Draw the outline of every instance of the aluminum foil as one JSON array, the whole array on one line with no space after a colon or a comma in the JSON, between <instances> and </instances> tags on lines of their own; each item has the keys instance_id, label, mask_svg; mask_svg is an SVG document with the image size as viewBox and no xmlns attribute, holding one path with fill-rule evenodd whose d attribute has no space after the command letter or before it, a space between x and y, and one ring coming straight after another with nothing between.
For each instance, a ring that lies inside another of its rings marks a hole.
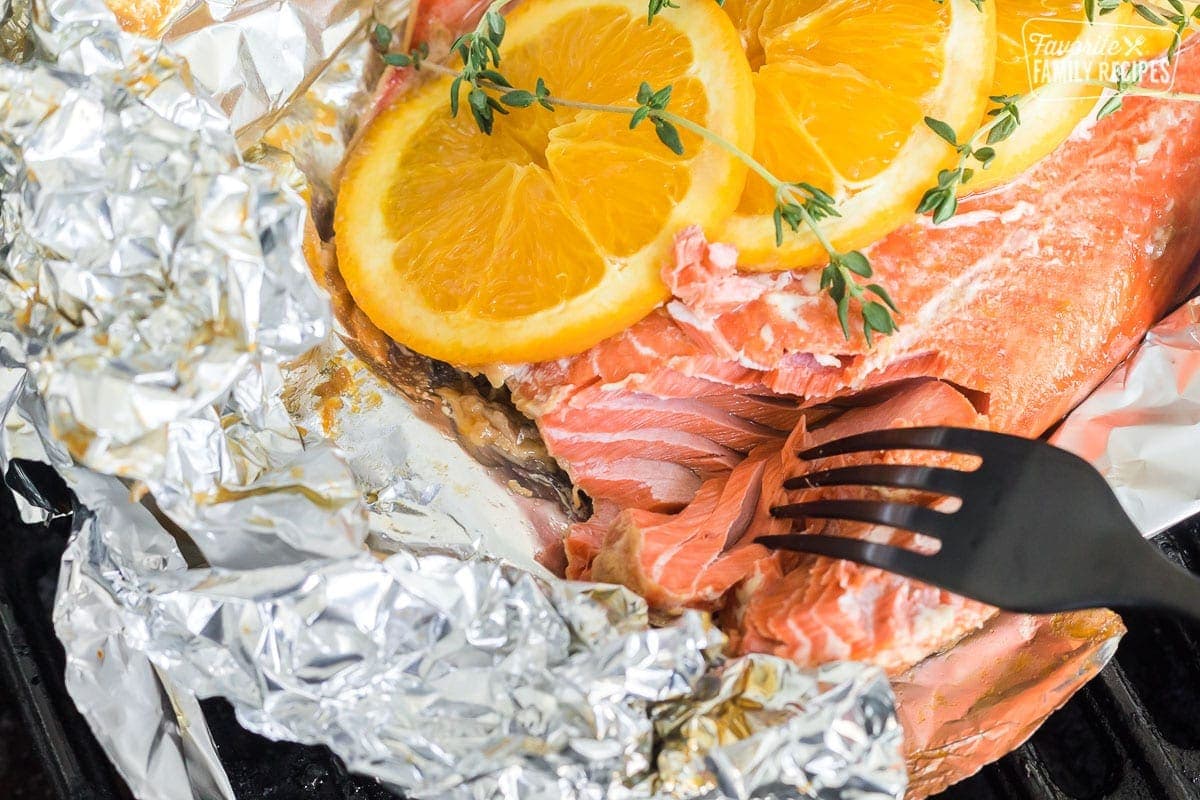
<instances>
[{"instance_id":1,"label":"aluminum foil","mask_svg":"<svg viewBox=\"0 0 1200 800\"><path fill-rule=\"evenodd\" d=\"M136 797L152 800L234 798L196 700L228 697L245 727L271 737L329 745L350 766L414 797L613 798L819 797L898 798L906 783L891 690L877 668L841 663L811 674L776 658L723 659L723 637L697 612L652 629L643 602L622 588L557 581L541 565L564 509L534 474L468 459L446 428L374 377L335 339L328 305L303 258L308 188L286 158L242 159L243 138L311 80L368 11L361 3L193 3L171 17L166 45L122 31L101 0L39 0L25 64L0 63L0 397L5 475L30 519L51 513L12 459L42 459L59 469L79 500L55 606L55 626L67 650L67 688ZM275 83L263 79L268 31L271 46L290 58Z\"/></svg>"},{"instance_id":2,"label":"aluminum foil","mask_svg":"<svg viewBox=\"0 0 1200 800\"><path fill-rule=\"evenodd\" d=\"M655 725L663 742L657 761L659 790L672 797L786 797L795 795L794 787L803 787L801 796L828 798L857 798L888 796L900 790L904 768L892 749L892 741L900 732L882 673L846 663L831 663L813 671L799 669L792 661L773 656L757 654L735 660L708 676L691 696L654 707ZM795 715L797 703L812 713Z\"/></svg>"},{"instance_id":3,"label":"aluminum foil","mask_svg":"<svg viewBox=\"0 0 1200 800\"><path fill-rule=\"evenodd\" d=\"M494 557L548 579L553 576L545 564L556 565L562 537L568 521L556 500L513 489L516 481L504 472L485 466L464 451L448 425L431 422L347 349L341 340L333 337L290 366L284 400L298 426L336 441L340 452L349 465L370 515L371 545L378 552L439 552L462 558Z\"/></svg>"},{"instance_id":4,"label":"aluminum foil","mask_svg":"<svg viewBox=\"0 0 1200 800\"><path fill-rule=\"evenodd\" d=\"M32 43L28 34L29 23L31 19L30 0L0 0L0 57L12 61L22 61L27 57Z\"/></svg>"},{"instance_id":5,"label":"aluminum foil","mask_svg":"<svg viewBox=\"0 0 1200 800\"><path fill-rule=\"evenodd\" d=\"M288 105L303 94L312 82L364 26L371 15L372 5L358 0L307 0L303 2L280 2L276 0L183 0L164 21L139 31L162 41L168 50L186 60L195 81L220 105L244 144L253 143Z\"/></svg>"},{"instance_id":6,"label":"aluminum foil","mask_svg":"<svg viewBox=\"0 0 1200 800\"><path fill-rule=\"evenodd\" d=\"M329 745L353 770L370 774L414 797L478 798L639 797L713 797L721 768L732 779L733 797L818 797L816 787L844 788L849 780L871 779L861 798L896 797L905 782L889 688L881 672L852 665L829 668L821 681L786 662L771 664L779 685L767 694L779 707L755 730L691 755L689 790L658 795L653 751L655 718L667 746L697 702L750 703L722 678L718 653L723 638L697 613L666 629L648 628L644 604L621 588L551 584L495 562L399 553L382 561L370 555L253 570L188 570L175 558L172 571L141 575L136 562L148 543L125 553L112 529L131 524L122 507L86 493L84 499L106 509L85 523L69 553L65 592L92 592L97 601L118 586L122 601L108 625L173 680L201 696L221 695L231 699L244 726L269 737ZM68 608L58 625L73 642L70 667L90 674L105 649L93 615ZM847 735L825 744L831 719L872 736ZM759 771L779 765L770 775L743 774L750 763ZM801 751L791 736L807 735L809 745ZM839 702L822 703L822 690Z\"/></svg>"},{"instance_id":7,"label":"aluminum foil","mask_svg":"<svg viewBox=\"0 0 1200 800\"><path fill-rule=\"evenodd\" d=\"M1197 466L1200 449L1200 297L1185 304L1152 330L1141 347L1068 417L1053 438L1054 443L1086 458L1104 474L1126 511L1144 534L1150 536L1200 512L1200 471Z\"/></svg>"}]
</instances>

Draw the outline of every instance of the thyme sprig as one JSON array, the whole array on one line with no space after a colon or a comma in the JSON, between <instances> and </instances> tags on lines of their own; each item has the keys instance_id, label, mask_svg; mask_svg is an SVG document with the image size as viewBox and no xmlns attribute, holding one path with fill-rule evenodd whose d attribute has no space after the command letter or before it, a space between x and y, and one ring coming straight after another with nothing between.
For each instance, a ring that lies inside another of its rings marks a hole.
<instances>
[{"instance_id":1,"label":"thyme sprig","mask_svg":"<svg viewBox=\"0 0 1200 800\"><path fill-rule=\"evenodd\" d=\"M1095 14L1109 13L1123 4L1130 4L1136 13L1150 23L1172 29L1172 40L1166 53L1168 62L1174 63L1184 35L1200 18L1200 4L1188 11L1182 0L1166 0L1169 8L1148 5L1137 0L1093 0L1085 3L1089 21L1093 20ZM1102 87L1112 89L1114 93L1097 109L1095 117L1098 121L1122 109L1124 96L1136 95L1190 99L1187 93L1177 93L1140 89L1139 76L1128 70L1115 81L1096 83Z\"/></svg>"},{"instance_id":2,"label":"thyme sprig","mask_svg":"<svg viewBox=\"0 0 1200 800\"><path fill-rule=\"evenodd\" d=\"M969 182L974 175L976 167L967 166L973 161L982 169L987 169L997 155L993 146L1012 136L1020 124L1020 104L1026 97L1021 95L996 95L989 98L996 106L987 112L992 119L978 129L966 141L960 142L954 129L946 122L927 116L923 120L934 133L956 149L959 159L953 168L939 171L936 185L925 192L917 206L917 214L932 213L934 224L940 224L953 216L957 209L957 196L960 187Z\"/></svg>"},{"instance_id":3,"label":"thyme sprig","mask_svg":"<svg viewBox=\"0 0 1200 800\"><path fill-rule=\"evenodd\" d=\"M550 112L560 107L630 116L629 129L636 129L648 119L661 143L679 156L685 152L679 129L684 129L724 149L765 180L774 191L775 207L773 213L777 245L782 245L785 225L796 233L806 226L825 250L829 260L821 275L819 287L833 299L843 334L849 339L851 301L859 303L865 339L873 346L875 334L888 335L898 329L892 313L898 310L887 291L877 283L862 284L858 279L870 279L874 272L866 256L858 251L841 252L834 248L819 226L819 220L839 216L833 196L809 184L783 182L754 157L715 132L669 109L673 86L667 85L657 89L642 81L631 106L593 103L554 95L540 76L532 90L514 87L499 70L505 26L499 10L508 0L495 0L474 30L457 38L451 47L463 61L460 70L427 59L428 50L421 48L405 53L390 53L391 31L377 25L373 42L389 64L427 70L452 77L450 113L457 117L462 90L467 87L467 104L477 127L484 135L493 133L496 114L508 114L510 108L523 109L537 104ZM675 5L663 0L654 13ZM651 9L655 10L657 0L651 0Z\"/></svg>"},{"instance_id":4,"label":"thyme sprig","mask_svg":"<svg viewBox=\"0 0 1200 800\"><path fill-rule=\"evenodd\" d=\"M658 14L663 12L666 8L678 9L680 6L671 0L649 0L647 14L647 25L652 24L654 19Z\"/></svg>"},{"instance_id":5,"label":"thyme sprig","mask_svg":"<svg viewBox=\"0 0 1200 800\"><path fill-rule=\"evenodd\" d=\"M1100 17L1111 13L1130 0L1084 0L1084 9L1086 17L1089 22L1094 22Z\"/></svg>"},{"instance_id":6,"label":"thyme sprig","mask_svg":"<svg viewBox=\"0 0 1200 800\"><path fill-rule=\"evenodd\" d=\"M1103 0L1108 4L1125 2L1132 6L1135 12L1145 20L1157 26L1170 27L1173 33L1172 40L1167 51L1168 62L1174 62L1184 34L1195 20L1200 20L1200 5L1188 12L1182 0L1166 0L1168 7L1151 6L1136 0Z\"/></svg>"},{"instance_id":7,"label":"thyme sprig","mask_svg":"<svg viewBox=\"0 0 1200 800\"><path fill-rule=\"evenodd\" d=\"M985 170L995 158L994 145L1010 137L1021 123L1020 106L1037 94L1036 90L1022 95L993 96L989 99L999 104L987 113L994 118L965 142L959 143L950 125L927 116L924 121L938 136L956 148L960 159L954 168L940 170L937 185L926 190L916 211L921 214L932 212L934 224L940 224L953 216L957 209L957 195L960 187L970 181L976 171L967 164L973 159ZM1166 91L1141 88L1137 74L1129 70L1115 81L1093 82L1096 87L1111 89L1113 93L1095 110L1095 119L1100 120L1120 110L1126 96L1146 96L1200 102L1200 94ZM984 139L987 146L977 147L979 141Z\"/></svg>"},{"instance_id":8,"label":"thyme sprig","mask_svg":"<svg viewBox=\"0 0 1200 800\"><path fill-rule=\"evenodd\" d=\"M414 66L419 69L421 62L430 55L427 43L422 43L407 53L389 52L394 36L392 30L382 23L377 23L373 26L371 42L375 50L380 53L384 63L390 66L399 67Z\"/></svg>"},{"instance_id":9,"label":"thyme sprig","mask_svg":"<svg viewBox=\"0 0 1200 800\"><path fill-rule=\"evenodd\" d=\"M647 24L651 25L656 16L668 8L673 9L677 9L681 7L672 0L649 0L647 14ZM717 6L724 6L725 0L716 0ZM982 2L982 0L973 0L973 2Z\"/></svg>"},{"instance_id":10,"label":"thyme sprig","mask_svg":"<svg viewBox=\"0 0 1200 800\"><path fill-rule=\"evenodd\" d=\"M995 158L995 150L992 146L1010 137L1021 123L1020 106L1039 93L1039 88L1020 95L997 95L989 98L998 105L987 112L993 119L978 130L965 142L959 142L956 133L948 124L930 117L925 118L926 125L955 148L960 157L954 168L938 171L937 184L925 192L918 206L918 214L932 213L933 223L939 224L951 218L957 210L957 195L961 186L969 182L975 173L975 168L968 165L975 160L977 167L986 169ZM1084 7L1088 21L1093 22L1127 4L1145 20L1159 26L1171 26L1174 34L1167 52L1168 61L1174 62L1184 33L1200 18L1200 5L1188 12L1182 0L1164 0L1170 7L1152 6L1138 0L1085 0ZM1186 99L1183 95L1140 89L1137 75L1127 72L1115 81L1096 82L1097 86L1110 89L1114 91L1096 111L1097 121L1122 109L1124 97L1129 95L1168 96ZM983 147L977 146L985 138L987 143Z\"/></svg>"},{"instance_id":11,"label":"thyme sprig","mask_svg":"<svg viewBox=\"0 0 1200 800\"><path fill-rule=\"evenodd\" d=\"M1172 12L1179 15L1188 15L1184 5L1178 0L1166 0L1172 10L1165 10L1161 5L1145 3L1141 0L1084 0L1084 11L1089 22L1094 22L1100 17L1111 13L1124 5L1132 6L1135 12L1154 25L1166 25L1167 21L1164 17L1173 16Z\"/></svg>"},{"instance_id":12,"label":"thyme sprig","mask_svg":"<svg viewBox=\"0 0 1200 800\"><path fill-rule=\"evenodd\" d=\"M638 125L646 119L650 120L660 141L676 155L683 155L684 149L678 131L675 125L660 113L666 111L672 92L672 86L668 85L656 91L646 82L642 82L635 98L639 105L632 113L629 125L630 130L636 129Z\"/></svg>"},{"instance_id":13,"label":"thyme sprig","mask_svg":"<svg viewBox=\"0 0 1200 800\"><path fill-rule=\"evenodd\" d=\"M1138 83L1138 79L1131 74L1125 74L1115 81L1101 84L1103 86L1111 89L1115 92L1098 108L1095 114L1095 119L1100 120L1122 109L1124 97L1131 93Z\"/></svg>"},{"instance_id":14,"label":"thyme sprig","mask_svg":"<svg viewBox=\"0 0 1200 800\"><path fill-rule=\"evenodd\" d=\"M972 4L974 5L977 10L982 12L985 0L971 0ZM945 0L933 0L940 5L945 3Z\"/></svg>"},{"instance_id":15,"label":"thyme sprig","mask_svg":"<svg viewBox=\"0 0 1200 800\"><path fill-rule=\"evenodd\" d=\"M797 233L802 225L808 227L826 251L829 261L821 273L819 286L835 303L839 322L845 338L850 338L849 312L851 299L857 301L861 310L864 335L869 345L873 345L873 334L887 335L897 330L892 314L898 310L886 290L877 283L862 285L853 277L872 278L873 269L865 255L859 251L838 252L831 244L817 223L822 219L840 216L832 196L811 184L782 182L772 178L767 181L774 184L776 205L773 215L776 245L782 246L785 226Z\"/></svg>"},{"instance_id":16,"label":"thyme sprig","mask_svg":"<svg viewBox=\"0 0 1200 800\"><path fill-rule=\"evenodd\" d=\"M496 113L505 114L510 113L499 99L491 94L480 83L485 80L489 86L511 89L512 85L497 71L501 60L499 48L506 32L506 23L500 9L508 0L496 0L488 8L473 31L460 35L451 45L451 52L457 52L463 65L450 86L450 108L453 117L459 113L460 93L464 84L469 86L467 94L468 106L478 128L486 134L490 134L493 128Z\"/></svg>"},{"instance_id":17,"label":"thyme sprig","mask_svg":"<svg viewBox=\"0 0 1200 800\"><path fill-rule=\"evenodd\" d=\"M1088 22L1094 22L1098 17L1111 13L1123 5L1130 5L1137 14L1145 20L1155 25L1172 28L1173 36L1167 51L1168 62L1174 62L1184 35L1194 22L1200 20L1200 4L1189 12L1182 0L1165 0L1167 7L1156 4L1148 4L1139 0L1085 0L1084 7Z\"/></svg>"}]
</instances>

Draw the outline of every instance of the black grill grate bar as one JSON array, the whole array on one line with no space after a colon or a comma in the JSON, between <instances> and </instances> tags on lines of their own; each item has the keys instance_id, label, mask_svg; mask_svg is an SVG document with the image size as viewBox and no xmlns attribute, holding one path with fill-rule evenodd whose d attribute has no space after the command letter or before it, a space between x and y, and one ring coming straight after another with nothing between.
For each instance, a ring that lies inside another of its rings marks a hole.
<instances>
[{"instance_id":1,"label":"black grill grate bar","mask_svg":"<svg viewBox=\"0 0 1200 800\"><path fill-rule=\"evenodd\" d=\"M105 787L97 785L86 777L85 771L76 758L77 750L61 723L49 696L40 687L40 669L16 619L13 607L2 583L0 583L0 674L17 693L17 699L36 750L47 767L46 773L60 797L110 800L114 797Z\"/></svg>"},{"instance_id":2,"label":"black grill grate bar","mask_svg":"<svg viewBox=\"0 0 1200 800\"><path fill-rule=\"evenodd\" d=\"M1109 728L1120 737L1128 750L1137 755L1143 767L1142 773L1153 780L1163 800L1196 800L1197 792L1195 785L1187 779L1185 766L1176 756L1174 749L1159 736L1146 708L1139 700L1125 673L1119 669L1109 669L1102 672L1092 695L1104 698L1095 704Z\"/></svg>"},{"instance_id":3,"label":"black grill grate bar","mask_svg":"<svg viewBox=\"0 0 1200 800\"><path fill-rule=\"evenodd\" d=\"M1057 787L1046 768L1044 761L1028 746L1016 751L998 765L997 774L1003 776L1002 796L1016 798L1021 797L1030 800L1073 800Z\"/></svg>"}]
</instances>

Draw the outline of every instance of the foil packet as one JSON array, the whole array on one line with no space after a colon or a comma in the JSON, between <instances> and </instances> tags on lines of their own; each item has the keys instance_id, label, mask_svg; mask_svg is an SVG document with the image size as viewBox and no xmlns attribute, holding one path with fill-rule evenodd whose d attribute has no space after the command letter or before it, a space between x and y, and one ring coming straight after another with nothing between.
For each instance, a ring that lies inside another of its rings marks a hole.
<instances>
[{"instance_id":1,"label":"foil packet","mask_svg":"<svg viewBox=\"0 0 1200 800\"><path fill-rule=\"evenodd\" d=\"M330 746L349 766L415 798L899 798L906 788L900 733L889 683L876 667L846 662L809 672L774 657L723 658L723 636L698 612L652 628L643 601L621 587L561 582L543 567L545 545L570 512L545 473L468 458L439 415L455 401L440 383L404 397L354 363L304 255L310 184L275 151L243 157L247 131L279 125L275 113L300 93L351 102L362 94L348 82L312 83L328 60L362 53L342 35L371 12L366 3L184 3L161 41L129 34L100 0L40 0L8 30L28 30L20 59L0 63L0 397L5 412L0 457L27 520L51 513L15 459L45 460L62 473L78 500L53 619L67 652L67 688L135 796L149 800L234 797L197 699L227 697L244 727L267 736ZM281 82L253 86L265 63L246 51L264 42L262 19L275 20L270 46L301 57ZM237 43L189 56L183 40ZM265 103L230 96L244 83ZM224 59L220 70L191 59Z\"/></svg>"}]
</instances>

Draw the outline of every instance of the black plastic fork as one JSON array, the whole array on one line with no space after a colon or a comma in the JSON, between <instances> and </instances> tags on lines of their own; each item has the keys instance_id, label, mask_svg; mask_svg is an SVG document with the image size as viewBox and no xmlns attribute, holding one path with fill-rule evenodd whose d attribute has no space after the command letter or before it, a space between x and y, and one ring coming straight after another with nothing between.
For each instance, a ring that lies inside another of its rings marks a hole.
<instances>
[{"instance_id":1,"label":"black plastic fork","mask_svg":"<svg viewBox=\"0 0 1200 800\"><path fill-rule=\"evenodd\" d=\"M798 454L806 461L853 453L888 450L932 450L979 456L982 465L972 471L930 466L877 464L826 469L787 479L783 486L788 490L854 485L915 489L961 499L959 509L948 512L910 503L851 499L821 499L771 508L776 517L842 519L890 526L936 538L941 548L930 555L886 544L818 534L790 534L762 537L756 541L769 547L845 559L896 573L1011 611L1042 613L1102 607L1116 608L1149 607L1184 614L1200 622L1200 578L1170 562L1132 524L1102 476L1082 458L1044 442L973 429L926 427L873 431L825 443Z\"/></svg>"}]
</instances>

